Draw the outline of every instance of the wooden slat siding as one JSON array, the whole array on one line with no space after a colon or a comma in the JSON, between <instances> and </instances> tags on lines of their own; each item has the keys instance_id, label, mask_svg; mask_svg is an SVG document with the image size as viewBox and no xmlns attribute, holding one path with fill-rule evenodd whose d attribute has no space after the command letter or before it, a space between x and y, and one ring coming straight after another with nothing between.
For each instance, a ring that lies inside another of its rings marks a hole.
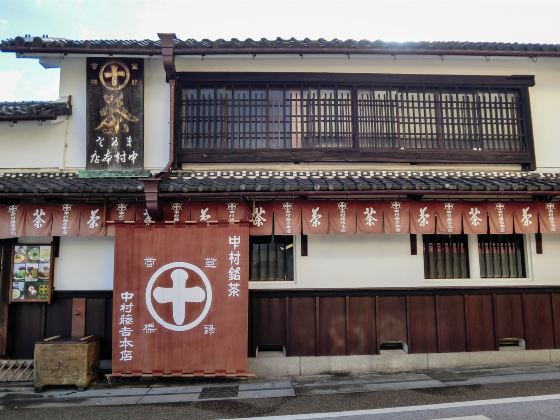
<instances>
[{"instance_id":1,"label":"wooden slat siding","mask_svg":"<svg viewBox=\"0 0 560 420\"><path fill-rule=\"evenodd\" d=\"M377 344L378 348L381 344L392 341L400 341L405 343L408 341L407 324L406 297L402 296L381 296L377 298L376 309L377 335L378 334Z\"/></svg>"},{"instance_id":2,"label":"wooden slat siding","mask_svg":"<svg viewBox=\"0 0 560 420\"><path fill-rule=\"evenodd\" d=\"M502 339L507 338L515 338L526 339L525 335L523 317L523 311L522 298L521 294L496 294L494 300L494 308L496 335L496 339L498 342Z\"/></svg>"},{"instance_id":3,"label":"wooden slat siding","mask_svg":"<svg viewBox=\"0 0 560 420\"><path fill-rule=\"evenodd\" d=\"M494 323L492 299L491 295L467 295L465 301L467 317L466 321L467 327L467 338L469 345L469 351L490 351L496 349L496 343L494 331Z\"/></svg>"},{"instance_id":4,"label":"wooden slat siding","mask_svg":"<svg viewBox=\"0 0 560 420\"><path fill-rule=\"evenodd\" d=\"M44 322L42 303L26 303L24 304L19 303L10 305L8 323L8 356L17 359L33 359L34 346L35 342L44 338L43 334L44 330L43 326Z\"/></svg>"},{"instance_id":5,"label":"wooden slat siding","mask_svg":"<svg viewBox=\"0 0 560 420\"><path fill-rule=\"evenodd\" d=\"M251 303L252 325L251 331L252 341L252 352L254 354L258 346L286 346L285 338L286 334L285 327L285 302L283 298L259 298L253 299Z\"/></svg>"},{"instance_id":6,"label":"wooden slat siding","mask_svg":"<svg viewBox=\"0 0 560 420\"><path fill-rule=\"evenodd\" d=\"M467 351L467 347L465 321L465 297L460 295L444 296L437 296L437 324L438 352L460 352Z\"/></svg>"},{"instance_id":7,"label":"wooden slat siding","mask_svg":"<svg viewBox=\"0 0 560 420\"><path fill-rule=\"evenodd\" d=\"M107 305L111 309L112 300L105 297L94 297L90 298L86 298L85 331L85 336L94 335L102 338L100 345L100 353L102 359L111 359L111 351L110 347L111 341L107 341L111 336L111 327L107 328L107 321L111 322L112 313L107 314ZM107 320L107 316L109 316L109 320Z\"/></svg>"},{"instance_id":8,"label":"wooden slat siding","mask_svg":"<svg viewBox=\"0 0 560 420\"><path fill-rule=\"evenodd\" d=\"M555 340L555 348L560 348L560 293L551 293L550 295L553 317L553 328Z\"/></svg>"},{"instance_id":9,"label":"wooden slat siding","mask_svg":"<svg viewBox=\"0 0 560 420\"><path fill-rule=\"evenodd\" d=\"M53 335L71 336L72 301L73 297L86 297L86 323L85 327L87 335L94 334L101 338L101 359L111 359L111 298L112 292L54 292L51 305L40 303L12 304L10 308L8 326L9 324L10 337L7 354L13 358L33 358L34 342ZM109 310L104 307L107 303Z\"/></svg>"},{"instance_id":10,"label":"wooden slat siding","mask_svg":"<svg viewBox=\"0 0 560 420\"><path fill-rule=\"evenodd\" d=\"M289 337L289 345L287 350L288 356L316 356L316 334L315 297L302 297L300 298L289 298L289 305L290 309L289 316L290 321L289 326L290 339Z\"/></svg>"},{"instance_id":11,"label":"wooden slat siding","mask_svg":"<svg viewBox=\"0 0 560 420\"><path fill-rule=\"evenodd\" d=\"M524 307L526 334L526 349L549 349L554 348L554 328L550 294L524 294Z\"/></svg>"},{"instance_id":12,"label":"wooden slat siding","mask_svg":"<svg viewBox=\"0 0 560 420\"><path fill-rule=\"evenodd\" d=\"M63 337L71 337L72 317L72 298L66 298L54 300L48 305L42 304L38 304L46 308L45 332L43 336L48 337L60 335Z\"/></svg>"},{"instance_id":13,"label":"wooden slat siding","mask_svg":"<svg viewBox=\"0 0 560 420\"><path fill-rule=\"evenodd\" d=\"M318 345L318 356L342 355L346 355L346 318L345 297L321 297L319 300L319 312Z\"/></svg>"},{"instance_id":14,"label":"wooden slat siding","mask_svg":"<svg viewBox=\"0 0 560 420\"><path fill-rule=\"evenodd\" d=\"M437 336L436 323L435 296L410 296L408 309L409 317L409 324L408 326L410 339L409 348L409 353L432 353L437 352Z\"/></svg>"},{"instance_id":15,"label":"wooden slat siding","mask_svg":"<svg viewBox=\"0 0 560 420\"><path fill-rule=\"evenodd\" d=\"M12 265L10 264L12 245L12 241L8 240L0 241L0 258L3 258L2 265L5 271L0 271L0 356L7 354L8 338L8 331L9 303L10 283L9 267Z\"/></svg>"},{"instance_id":16,"label":"wooden slat siding","mask_svg":"<svg viewBox=\"0 0 560 420\"><path fill-rule=\"evenodd\" d=\"M370 296L358 297L348 297L348 332L347 355L358 355L377 354L376 334L375 327L376 322L375 313L375 298Z\"/></svg>"}]
</instances>

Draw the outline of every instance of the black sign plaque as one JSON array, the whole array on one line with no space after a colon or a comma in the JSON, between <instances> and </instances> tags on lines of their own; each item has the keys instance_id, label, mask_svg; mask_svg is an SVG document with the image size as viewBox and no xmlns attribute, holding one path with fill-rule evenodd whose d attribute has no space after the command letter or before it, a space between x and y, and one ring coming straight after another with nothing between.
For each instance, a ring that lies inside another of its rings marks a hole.
<instances>
[{"instance_id":1,"label":"black sign plaque","mask_svg":"<svg viewBox=\"0 0 560 420\"><path fill-rule=\"evenodd\" d=\"M144 137L143 122L144 118L143 93L143 59L107 58L87 58L87 154L86 167L87 171L104 172L128 172L142 170L144 159Z\"/></svg>"}]
</instances>

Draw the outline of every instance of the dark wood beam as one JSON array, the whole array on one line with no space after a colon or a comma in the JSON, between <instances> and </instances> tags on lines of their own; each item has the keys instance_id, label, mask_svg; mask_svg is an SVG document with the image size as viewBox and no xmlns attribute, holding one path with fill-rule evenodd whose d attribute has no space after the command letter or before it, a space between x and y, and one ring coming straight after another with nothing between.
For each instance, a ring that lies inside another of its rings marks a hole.
<instances>
[{"instance_id":1,"label":"dark wood beam","mask_svg":"<svg viewBox=\"0 0 560 420\"><path fill-rule=\"evenodd\" d=\"M155 220L161 220L162 216L162 213L159 200L159 184L161 180L160 178L146 178L141 180L144 187L146 207L149 215Z\"/></svg>"},{"instance_id":2,"label":"dark wood beam","mask_svg":"<svg viewBox=\"0 0 560 420\"><path fill-rule=\"evenodd\" d=\"M261 150L236 150L186 149L177 150L177 157L179 162L190 163L221 163L232 162L239 163L262 162L304 162L308 161L333 162L365 162L388 163L411 163L415 164L428 163L464 163L469 164L478 163L482 164L486 163L494 164L498 162L502 164L512 164L531 165L532 157L530 152L504 151L481 151L459 150L454 151L422 150L411 151L405 150L372 149L362 148L358 150L354 149L339 149L335 150L313 149Z\"/></svg>"},{"instance_id":3,"label":"dark wood beam","mask_svg":"<svg viewBox=\"0 0 560 420\"><path fill-rule=\"evenodd\" d=\"M160 38L162 48L161 53L163 61L163 65L166 73L166 77L167 81L174 79L176 75L175 58L174 48L175 44L176 34L174 33L158 33L158 37Z\"/></svg>"},{"instance_id":4,"label":"dark wood beam","mask_svg":"<svg viewBox=\"0 0 560 420\"><path fill-rule=\"evenodd\" d=\"M535 236L536 250L536 254L543 254L543 250L542 235L541 233L536 233Z\"/></svg>"}]
</instances>

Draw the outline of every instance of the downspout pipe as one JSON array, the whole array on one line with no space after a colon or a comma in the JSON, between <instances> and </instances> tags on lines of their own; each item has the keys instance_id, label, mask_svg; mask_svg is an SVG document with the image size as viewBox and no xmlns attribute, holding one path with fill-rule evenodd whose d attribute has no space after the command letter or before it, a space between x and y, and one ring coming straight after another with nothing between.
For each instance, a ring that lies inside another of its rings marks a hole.
<instances>
[{"instance_id":1,"label":"downspout pipe","mask_svg":"<svg viewBox=\"0 0 560 420\"><path fill-rule=\"evenodd\" d=\"M170 110L169 119L170 123L169 142L169 158L167 163L163 169L153 177L141 180L144 186L146 206L149 215L155 220L161 220L162 216L161 206L159 200L159 184L162 179L168 178L174 163L175 152L174 147L174 125L176 73L174 48L175 44L176 34L172 33L158 33L161 43L161 53L166 77L166 81L170 87Z\"/></svg>"}]
</instances>

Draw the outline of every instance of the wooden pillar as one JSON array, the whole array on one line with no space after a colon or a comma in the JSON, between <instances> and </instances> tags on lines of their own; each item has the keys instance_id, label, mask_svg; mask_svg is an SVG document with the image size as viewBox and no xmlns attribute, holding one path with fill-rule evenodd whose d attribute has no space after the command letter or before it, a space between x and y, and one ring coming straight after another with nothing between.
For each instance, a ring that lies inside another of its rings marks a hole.
<instances>
[{"instance_id":1,"label":"wooden pillar","mask_svg":"<svg viewBox=\"0 0 560 420\"><path fill-rule=\"evenodd\" d=\"M71 337L84 337L85 335L86 304L86 298L72 298L72 318Z\"/></svg>"}]
</instances>

